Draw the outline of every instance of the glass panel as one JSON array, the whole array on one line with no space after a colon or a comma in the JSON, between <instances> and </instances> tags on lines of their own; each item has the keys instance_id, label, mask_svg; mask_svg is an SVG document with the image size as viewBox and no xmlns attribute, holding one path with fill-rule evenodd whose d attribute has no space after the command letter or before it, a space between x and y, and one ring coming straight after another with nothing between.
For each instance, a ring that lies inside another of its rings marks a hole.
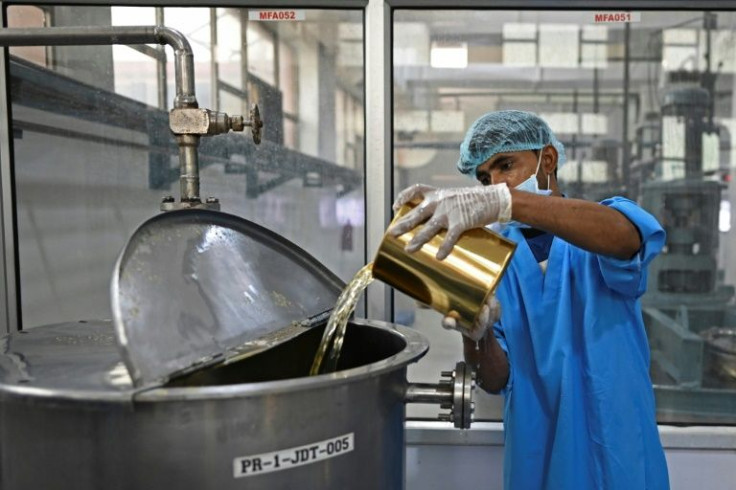
<instances>
[{"instance_id":1,"label":"glass panel","mask_svg":"<svg viewBox=\"0 0 736 490\"><path fill-rule=\"evenodd\" d=\"M295 57L295 50L288 43L282 42L279 45L279 83L283 96L283 102L284 112L290 114L294 115L298 113L298 86L297 63Z\"/></svg>"},{"instance_id":2,"label":"glass panel","mask_svg":"<svg viewBox=\"0 0 736 490\"><path fill-rule=\"evenodd\" d=\"M166 46L166 70L159 71L153 53L124 46L44 46L39 53L53 53L47 69L12 55L10 61L12 120L23 327L90 318L110 318L109 282L116 257L128 237L141 222L158 213L162 196L178 194L178 149L168 126L168 115L157 103L158 87L167 87L167 104L171 106L174 94L173 51ZM243 114L251 102L259 103L266 135L260 146L254 146L249 131L203 138L199 149L202 197L217 196L224 211L247 218L279 233L306 250L342 278L348 281L365 262L362 122L364 118L363 95L362 10L305 10L304 21L269 24L250 20L248 56L257 66L243 67L244 49L240 36L242 19L247 19L247 11L229 8L163 8L164 24L184 32L194 51L196 94L200 107L211 108L215 83L220 106L231 114ZM156 23L154 7L48 6L48 18L66 25L120 25ZM358 49L347 65L336 54L344 40L334 25L359 25L349 36ZM24 14L41 12L37 7L9 6L10 27L26 26ZM338 119L335 98L348 87L341 114ZM258 90L244 91L243 78L250 71L250 82ZM283 39L280 59L274 58L274 42ZM283 144L273 136L283 135ZM216 30L209 24L216 18Z\"/></svg>"},{"instance_id":3,"label":"glass panel","mask_svg":"<svg viewBox=\"0 0 736 490\"><path fill-rule=\"evenodd\" d=\"M729 30L719 30L715 31L710 31L710 40L713 52L712 61L713 69L717 69L720 73L732 73L736 72L736 57L734 54L734 46L736 46L736 33ZM707 36L705 32L701 32L701 42L700 40L701 49L707 49ZM705 60L701 60L701 69L705 69Z\"/></svg>"},{"instance_id":4,"label":"glass panel","mask_svg":"<svg viewBox=\"0 0 736 490\"><path fill-rule=\"evenodd\" d=\"M579 28L575 25L557 24L541 24L539 31L540 66L549 67L576 67L578 64Z\"/></svg>"},{"instance_id":5,"label":"glass panel","mask_svg":"<svg viewBox=\"0 0 736 490\"><path fill-rule=\"evenodd\" d=\"M172 7L164 8L164 25L171 27L181 32L188 39L193 51L196 95L200 106L214 109L212 98L212 60L216 53L216 49L212 47L210 25L210 8ZM168 94L175 94L173 62L168 62L167 70ZM173 60L173 51L167 45L166 50L169 60Z\"/></svg>"},{"instance_id":6,"label":"glass panel","mask_svg":"<svg viewBox=\"0 0 736 490\"><path fill-rule=\"evenodd\" d=\"M607 26L593 25L582 26L581 53L581 66L588 68L606 68L608 57L608 30Z\"/></svg>"},{"instance_id":7,"label":"glass panel","mask_svg":"<svg viewBox=\"0 0 736 490\"><path fill-rule=\"evenodd\" d=\"M157 60L126 46L113 46L114 72L114 91L118 94L154 107L158 106L158 84L151 84L149 80L156 80L157 74Z\"/></svg>"},{"instance_id":8,"label":"glass panel","mask_svg":"<svg viewBox=\"0 0 736 490\"><path fill-rule=\"evenodd\" d=\"M447 10L438 11L401 9L394 14L393 99L395 191L419 182L443 188L474 184L455 170L459 147L467 127L485 112L506 109L530 110L544 117L566 146L568 161L557 174L565 195L596 201L618 194L629 197L656 216L669 235L665 249L649 267L648 290L641 300L651 354L651 365L660 422L736 424L736 308L734 302L736 251L727 245L734 240L731 213L736 191L731 175L736 164L736 118L734 66L736 13L729 12L642 12L639 22L596 25L594 12L559 11ZM410 366L410 379L432 383L434 375L463 357L458 334L440 329L440 315L417 306L408 296L395 295L395 321L415 326L431 338L432 348L420 367ZM468 68L449 69L428 53L440 45L439 40L455 48L466 46L467 56L460 56ZM480 394L476 414L481 419L501 419L502 398ZM410 417L435 417L437 410L411 405L407 407ZM624 59L629 56L628 78L624 78Z\"/></svg>"},{"instance_id":9,"label":"glass panel","mask_svg":"<svg viewBox=\"0 0 736 490\"><path fill-rule=\"evenodd\" d=\"M166 84L164 80L155 85L147 82L152 79L156 81L160 62L148 54L142 53L128 46L114 45L112 49L114 62L114 89L116 93L155 107L159 105L159 98L164 99L163 94L159 94L159 88ZM155 7L111 7L111 25L119 26L156 25ZM157 45L148 45L158 51L163 51L165 47Z\"/></svg>"},{"instance_id":10,"label":"glass panel","mask_svg":"<svg viewBox=\"0 0 736 490\"><path fill-rule=\"evenodd\" d=\"M268 83L275 84L275 67L274 63L275 47L273 34L259 23L249 22L247 29L247 41L248 69L255 75Z\"/></svg>"},{"instance_id":11,"label":"glass panel","mask_svg":"<svg viewBox=\"0 0 736 490\"><path fill-rule=\"evenodd\" d=\"M229 114L244 114L247 106L244 102L243 97L231 93L224 90L219 90L219 102L220 110Z\"/></svg>"},{"instance_id":12,"label":"glass panel","mask_svg":"<svg viewBox=\"0 0 736 490\"><path fill-rule=\"evenodd\" d=\"M46 26L46 13L42 8L31 6L17 6L7 12L8 24L22 28L38 28ZM47 66L48 63L46 49L38 46L16 46L8 48L11 55L19 57L42 66Z\"/></svg>"},{"instance_id":13,"label":"glass panel","mask_svg":"<svg viewBox=\"0 0 736 490\"><path fill-rule=\"evenodd\" d=\"M216 10L217 14L217 38L216 57L218 69L218 77L239 88L243 88L242 77L243 73L242 56L241 11L236 9L225 9L221 8ZM236 109L240 111L243 109Z\"/></svg>"},{"instance_id":14,"label":"glass panel","mask_svg":"<svg viewBox=\"0 0 736 490\"><path fill-rule=\"evenodd\" d=\"M298 127L295 121L294 121L285 117L284 122L284 146L288 148L298 148Z\"/></svg>"}]
</instances>

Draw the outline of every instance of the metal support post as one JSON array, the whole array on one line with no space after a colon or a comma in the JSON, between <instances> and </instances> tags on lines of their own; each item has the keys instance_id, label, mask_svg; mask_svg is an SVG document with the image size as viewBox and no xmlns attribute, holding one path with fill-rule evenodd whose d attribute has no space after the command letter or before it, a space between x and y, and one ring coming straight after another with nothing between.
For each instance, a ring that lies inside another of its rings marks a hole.
<instances>
[{"instance_id":1,"label":"metal support post","mask_svg":"<svg viewBox=\"0 0 736 490\"><path fill-rule=\"evenodd\" d=\"M368 111L366 125L366 159L365 178L366 200L372 204L366 211L366 250L368 254L378 248L391 217L391 206L393 195L392 162L391 95L391 53L392 35L390 7L385 0L369 0L366 10L366 66L365 70L366 90L365 106L374 110ZM386 286L375 281L366 291L367 306L366 317L392 321L393 312L391 290Z\"/></svg>"}]
</instances>

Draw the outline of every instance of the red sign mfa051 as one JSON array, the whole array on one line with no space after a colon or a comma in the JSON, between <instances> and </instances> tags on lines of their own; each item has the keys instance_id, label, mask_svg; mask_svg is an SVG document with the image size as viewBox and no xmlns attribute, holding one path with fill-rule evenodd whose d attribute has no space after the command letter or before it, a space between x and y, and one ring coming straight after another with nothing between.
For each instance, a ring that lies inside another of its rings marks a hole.
<instances>
[{"instance_id":1,"label":"red sign mfa051","mask_svg":"<svg viewBox=\"0 0 736 490\"><path fill-rule=\"evenodd\" d=\"M595 23L617 23L640 22L641 18L641 12L600 12L593 14Z\"/></svg>"}]
</instances>

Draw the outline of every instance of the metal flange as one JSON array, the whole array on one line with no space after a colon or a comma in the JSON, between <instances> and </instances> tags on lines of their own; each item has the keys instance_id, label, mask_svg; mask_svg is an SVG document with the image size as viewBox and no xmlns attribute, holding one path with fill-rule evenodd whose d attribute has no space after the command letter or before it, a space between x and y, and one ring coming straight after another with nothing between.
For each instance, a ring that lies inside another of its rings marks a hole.
<instances>
[{"instance_id":1,"label":"metal flange","mask_svg":"<svg viewBox=\"0 0 736 490\"><path fill-rule=\"evenodd\" d=\"M408 385L404 400L408 403L438 403L443 410L449 409L449 412L445 412L438 415L439 420L453 423L455 427L465 429L469 428L473 420L474 404L472 397L475 386L475 375L465 362L458 362L453 371L446 371L441 373L442 378L438 384L427 384L415 383Z\"/></svg>"}]
</instances>

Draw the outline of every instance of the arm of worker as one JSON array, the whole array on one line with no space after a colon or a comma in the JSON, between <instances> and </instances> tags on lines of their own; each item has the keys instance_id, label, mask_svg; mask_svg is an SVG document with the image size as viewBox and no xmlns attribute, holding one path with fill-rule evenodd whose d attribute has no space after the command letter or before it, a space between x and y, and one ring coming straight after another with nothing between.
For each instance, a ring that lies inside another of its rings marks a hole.
<instances>
[{"instance_id":1,"label":"arm of worker","mask_svg":"<svg viewBox=\"0 0 736 490\"><path fill-rule=\"evenodd\" d=\"M500 305L495 296L491 295L487 299L473 325L469 329L461 326L452 315L445 316L442 321L443 328L458 331L462 334L464 355L465 361L476 371L476 378L479 386L489 393L498 393L507 385L510 371L506 352L501 346L496 337L496 332L494 326L500 317ZM500 328L497 334L502 335Z\"/></svg>"},{"instance_id":2,"label":"arm of worker","mask_svg":"<svg viewBox=\"0 0 736 490\"><path fill-rule=\"evenodd\" d=\"M568 242L590 252L620 259L629 259L640 250L642 242L639 230L624 214L606 205L577 199L538 195L527 192L510 189L512 219L548 232L563 239Z\"/></svg>"},{"instance_id":3,"label":"arm of worker","mask_svg":"<svg viewBox=\"0 0 736 490\"><path fill-rule=\"evenodd\" d=\"M604 205L576 199L539 195L509 188L504 184L441 189L418 184L401 191L394 204L394 210L411 201L422 198L422 202L395 223L388 231L396 237L424 223L423 227L409 242L406 247L407 252L414 252L442 230L448 230L436 257L441 260L447 256L461 234L468 229L481 227L496 221L503 222L514 220L551 233L581 248L597 254L623 259L631 258L640 250L642 240L638 229L623 213Z\"/></svg>"},{"instance_id":4,"label":"arm of worker","mask_svg":"<svg viewBox=\"0 0 736 490\"><path fill-rule=\"evenodd\" d=\"M510 369L507 354L502 348L494 333L489 329L483 338L476 342L463 335L463 343L464 357L467 364L473 367L476 374L476 381L479 387L488 393L497 394L503 390L508 384L510 373Z\"/></svg>"}]
</instances>

